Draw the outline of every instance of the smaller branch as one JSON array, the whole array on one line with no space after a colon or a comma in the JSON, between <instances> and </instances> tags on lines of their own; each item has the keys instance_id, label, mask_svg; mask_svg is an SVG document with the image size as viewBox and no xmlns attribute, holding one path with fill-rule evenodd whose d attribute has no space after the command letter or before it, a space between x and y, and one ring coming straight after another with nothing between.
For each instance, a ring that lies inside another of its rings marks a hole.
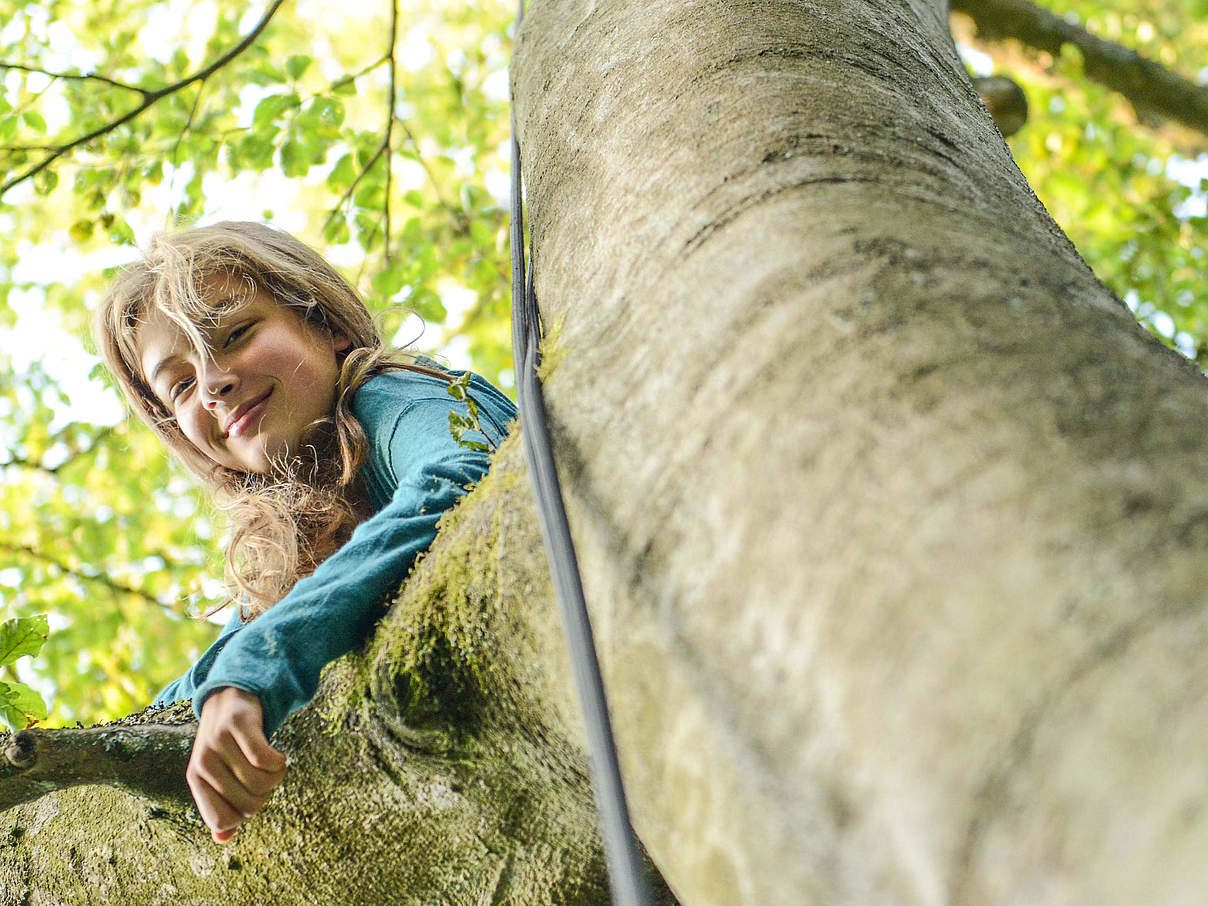
<instances>
[{"instance_id":1,"label":"smaller branch","mask_svg":"<svg viewBox=\"0 0 1208 906\"><path fill-rule=\"evenodd\" d=\"M1126 47L1104 40L1025 0L950 0L950 10L966 13L974 22L979 36L992 40L1011 38L1058 57L1064 44L1071 44L1082 52L1086 76L1123 95L1140 112L1175 121L1208 136L1208 89L1191 82Z\"/></svg>"},{"instance_id":2,"label":"smaller branch","mask_svg":"<svg viewBox=\"0 0 1208 906\"><path fill-rule=\"evenodd\" d=\"M9 450L10 456L7 460L0 461L0 469L12 466L26 468L42 472L49 475L55 475L83 457L95 451L101 444L105 438L114 433L115 426L107 426L95 434L90 445L86 448L73 450L67 459L55 466L47 466L39 460L15 456ZM49 447L59 442L62 435L74 425L69 425L50 438Z\"/></svg>"},{"instance_id":3,"label":"smaller branch","mask_svg":"<svg viewBox=\"0 0 1208 906\"><path fill-rule=\"evenodd\" d=\"M190 131L198 109L207 81L203 79L200 83L193 103L184 125L173 144L171 156L172 164L174 171L177 166L179 148L184 138Z\"/></svg>"},{"instance_id":4,"label":"smaller branch","mask_svg":"<svg viewBox=\"0 0 1208 906\"><path fill-rule=\"evenodd\" d=\"M399 123L415 150L418 161L426 173L436 195L439 204L453 215L458 222L457 227L459 235L468 236L470 226L469 221L462 209L446 200L441 191L435 174L423 155L418 142L405 120L400 119Z\"/></svg>"},{"instance_id":5,"label":"smaller branch","mask_svg":"<svg viewBox=\"0 0 1208 906\"><path fill-rule=\"evenodd\" d=\"M236 58L255 42L285 0L274 0L272 5L247 35L231 49L200 70L174 83L155 90L146 90L140 103L124 114L101 126L58 147L38 162L0 185L0 199L10 189L45 169L58 158L80 146L84 145L132 120L159 100L198 81L203 81Z\"/></svg>"},{"instance_id":6,"label":"smaller branch","mask_svg":"<svg viewBox=\"0 0 1208 906\"><path fill-rule=\"evenodd\" d=\"M80 729L30 729L0 736L0 812L55 791L79 785L110 785L179 813L191 808L191 799L184 776L197 726L194 722L182 723L112 724Z\"/></svg>"},{"instance_id":7,"label":"smaller branch","mask_svg":"<svg viewBox=\"0 0 1208 906\"><path fill-rule=\"evenodd\" d=\"M343 76L330 84L328 90L332 91L344 85L355 81L362 76L370 72L387 61L392 59L392 54L387 54L368 64L360 70L354 73Z\"/></svg>"},{"instance_id":8,"label":"smaller branch","mask_svg":"<svg viewBox=\"0 0 1208 906\"><path fill-rule=\"evenodd\" d=\"M64 573L85 582L90 582L102 585L117 593L133 595L159 607L172 610L171 605L140 589L117 581L104 574L89 574L70 566L62 561L31 546L0 541L0 549L11 553L25 555L58 568Z\"/></svg>"},{"instance_id":9,"label":"smaller branch","mask_svg":"<svg viewBox=\"0 0 1208 906\"><path fill-rule=\"evenodd\" d=\"M10 455L8 459L0 462L0 469L11 467L25 468L33 471L37 471L49 475L55 475L65 463L54 467L50 467L35 459Z\"/></svg>"},{"instance_id":10,"label":"smaller branch","mask_svg":"<svg viewBox=\"0 0 1208 906\"><path fill-rule=\"evenodd\" d=\"M387 143L383 142L372 157L361 170L336 204L332 208L324 222L324 230L333 219L338 215L340 210L350 199L358 184L387 150Z\"/></svg>"},{"instance_id":11,"label":"smaller branch","mask_svg":"<svg viewBox=\"0 0 1208 906\"><path fill-rule=\"evenodd\" d=\"M391 0L391 18L389 42L387 54L389 58L389 83L388 106L384 144L386 152L386 176L384 205L385 223L384 248L384 261L389 267L391 255L391 212L392 164L390 153L395 112L397 72L395 52L397 38L398 4L397 0Z\"/></svg>"},{"instance_id":12,"label":"smaller branch","mask_svg":"<svg viewBox=\"0 0 1208 906\"><path fill-rule=\"evenodd\" d=\"M15 70L44 75L54 79L60 79L82 81L95 81L124 90L136 93L146 97L150 90L144 88L119 81L96 73L86 74L55 72L23 64L0 61L0 70Z\"/></svg>"}]
</instances>

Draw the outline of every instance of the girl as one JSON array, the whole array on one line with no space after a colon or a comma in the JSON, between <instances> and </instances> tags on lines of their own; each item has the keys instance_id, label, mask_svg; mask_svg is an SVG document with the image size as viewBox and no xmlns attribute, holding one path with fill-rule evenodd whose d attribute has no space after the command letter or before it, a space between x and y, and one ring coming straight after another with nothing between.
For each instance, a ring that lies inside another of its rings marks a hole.
<instances>
[{"instance_id":1,"label":"girl","mask_svg":"<svg viewBox=\"0 0 1208 906\"><path fill-rule=\"evenodd\" d=\"M97 314L97 345L133 410L148 423L176 456L209 487L231 521L225 560L232 596L242 602L219 637L190 670L158 694L157 706L189 698L200 721L186 777L198 808L216 843L228 841L240 823L255 813L285 773L285 757L267 742L286 716L313 698L322 666L360 645L419 553L432 544L438 520L488 468L487 454L453 438L449 412L467 417L466 407L447 392L454 373L385 346L357 293L320 255L283 232L255 223L228 222L156 238L146 256L120 273ZM501 392L474 374L468 381L479 424L466 435L479 449L499 444L516 409Z\"/></svg>"}]
</instances>

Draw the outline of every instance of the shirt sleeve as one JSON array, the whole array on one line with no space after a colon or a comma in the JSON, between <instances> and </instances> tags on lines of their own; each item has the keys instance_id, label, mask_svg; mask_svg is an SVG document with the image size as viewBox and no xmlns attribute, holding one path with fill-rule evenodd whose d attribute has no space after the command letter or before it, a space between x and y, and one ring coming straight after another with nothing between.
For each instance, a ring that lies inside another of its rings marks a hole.
<instances>
[{"instance_id":1,"label":"shirt sleeve","mask_svg":"<svg viewBox=\"0 0 1208 906\"><path fill-rule=\"evenodd\" d=\"M415 400L383 427L388 428L384 468L396 487L388 504L356 528L348 542L293 588L279 603L221 641L206 670L200 661L187 676L194 682L193 707L199 718L207 696L227 685L255 694L263 705L265 734L271 736L290 713L306 705L314 695L323 666L359 646L383 612L386 601L406 577L417 556L433 543L439 519L489 468L487 455L456 444L448 430L449 399Z\"/></svg>"},{"instance_id":2,"label":"shirt sleeve","mask_svg":"<svg viewBox=\"0 0 1208 906\"><path fill-rule=\"evenodd\" d=\"M186 673L176 679L158 693L152 704L157 707L166 707L178 701L193 699L197 686L208 673L217 657L235 632L243 628L244 624L237 608L221 632L218 638Z\"/></svg>"}]
</instances>

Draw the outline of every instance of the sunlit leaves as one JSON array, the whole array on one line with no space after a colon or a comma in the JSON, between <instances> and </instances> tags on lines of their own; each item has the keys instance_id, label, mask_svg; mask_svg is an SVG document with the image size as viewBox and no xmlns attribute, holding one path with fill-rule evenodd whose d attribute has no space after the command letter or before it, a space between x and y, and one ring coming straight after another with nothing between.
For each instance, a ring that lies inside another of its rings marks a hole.
<instances>
[{"instance_id":1,"label":"sunlit leaves","mask_svg":"<svg viewBox=\"0 0 1208 906\"><path fill-rule=\"evenodd\" d=\"M7 619L0 624L0 668L11 667L21 658L38 654L46 640L49 631L47 618L43 613L31 617ZM44 702L37 692L18 681L0 682L0 719L13 730L19 730L47 717L47 710Z\"/></svg>"}]
</instances>

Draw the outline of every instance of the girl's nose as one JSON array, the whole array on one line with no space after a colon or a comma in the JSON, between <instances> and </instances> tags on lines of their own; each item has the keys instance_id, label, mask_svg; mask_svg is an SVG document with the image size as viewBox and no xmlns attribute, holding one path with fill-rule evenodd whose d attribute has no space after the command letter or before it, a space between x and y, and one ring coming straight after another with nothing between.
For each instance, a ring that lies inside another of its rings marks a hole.
<instances>
[{"instance_id":1,"label":"girl's nose","mask_svg":"<svg viewBox=\"0 0 1208 906\"><path fill-rule=\"evenodd\" d=\"M211 411L234 391L238 382L234 374L228 371L222 371L211 366L203 376L202 380L204 408Z\"/></svg>"}]
</instances>

